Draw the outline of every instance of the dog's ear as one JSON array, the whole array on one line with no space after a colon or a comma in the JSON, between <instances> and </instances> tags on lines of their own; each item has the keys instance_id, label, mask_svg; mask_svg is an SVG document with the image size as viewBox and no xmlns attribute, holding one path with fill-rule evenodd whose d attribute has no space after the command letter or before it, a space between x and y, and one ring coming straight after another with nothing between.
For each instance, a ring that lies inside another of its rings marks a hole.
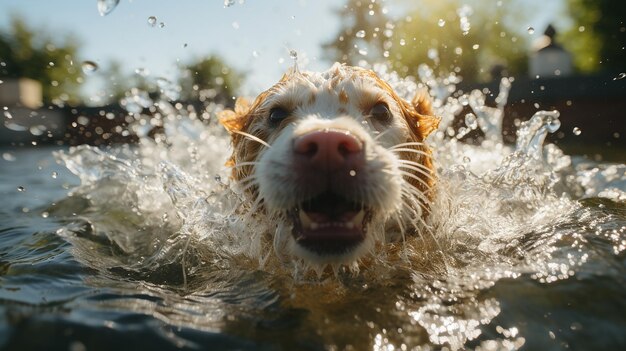
<instances>
[{"instance_id":1,"label":"dog's ear","mask_svg":"<svg viewBox=\"0 0 626 351\"><path fill-rule=\"evenodd\" d=\"M247 99L241 97L236 100L234 111L227 109L220 112L217 115L219 121L227 130L231 134L236 131L240 131L243 127L251 105Z\"/></svg>"},{"instance_id":2,"label":"dog's ear","mask_svg":"<svg viewBox=\"0 0 626 351\"><path fill-rule=\"evenodd\" d=\"M417 114L415 117L417 118L416 125L419 134L424 139L439 127L440 118L434 116L431 98L426 90L419 90L411 103Z\"/></svg>"}]
</instances>

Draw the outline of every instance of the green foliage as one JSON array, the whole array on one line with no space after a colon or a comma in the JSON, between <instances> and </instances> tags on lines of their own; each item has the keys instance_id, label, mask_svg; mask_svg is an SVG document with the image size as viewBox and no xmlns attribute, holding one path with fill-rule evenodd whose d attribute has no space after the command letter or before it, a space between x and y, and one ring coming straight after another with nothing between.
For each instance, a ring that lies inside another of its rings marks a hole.
<instances>
[{"instance_id":1,"label":"green foliage","mask_svg":"<svg viewBox=\"0 0 626 351\"><path fill-rule=\"evenodd\" d=\"M232 103L232 97L236 95L244 76L230 67L220 58L215 55L190 62L180 67L178 83L180 87L180 100L191 100L210 101L222 103ZM131 74L124 73L122 62L112 60L108 65L101 69L100 75L105 78L105 85L104 90L108 103L116 102L132 93L131 90L148 92L151 97L160 96L160 90L157 82L159 78L150 76L148 72L135 72Z\"/></svg>"},{"instance_id":2,"label":"green foliage","mask_svg":"<svg viewBox=\"0 0 626 351\"><path fill-rule=\"evenodd\" d=\"M0 68L0 76L12 78L26 77L41 82L44 103L53 103L60 104L65 102L74 103L80 101L79 89L83 79L80 63L76 58L79 46L77 40L71 36L67 36L60 41L56 41L39 31L29 28L21 18L15 17L11 20L10 30L0 34L0 62L4 63Z\"/></svg>"},{"instance_id":3,"label":"green foliage","mask_svg":"<svg viewBox=\"0 0 626 351\"><path fill-rule=\"evenodd\" d=\"M232 102L232 98L236 95L244 77L242 73L237 72L226 64L222 59L216 56L212 56L187 63L182 69L180 83L185 98L190 99L198 99L201 101L209 100L224 103Z\"/></svg>"},{"instance_id":4,"label":"green foliage","mask_svg":"<svg viewBox=\"0 0 626 351\"><path fill-rule=\"evenodd\" d=\"M125 97L128 92L133 88L150 93L156 93L158 88L155 82L151 82L146 76L136 73L128 75L124 71L122 62L115 60L111 60L108 64L100 69L99 75L104 78L104 89L105 96L104 100L110 103L114 103Z\"/></svg>"},{"instance_id":5,"label":"green foliage","mask_svg":"<svg viewBox=\"0 0 626 351\"><path fill-rule=\"evenodd\" d=\"M603 70L611 70L622 73L626 68L626 2L622 0L567 0L568 13L572 20L573 24L570 30L564 33L560 42L573 54L575 66L582 72L591 72Z\"/></svg>"},{"instance_id":6,"label":"green foliage","mask_svg":"<svg viewBox=\"0 0 626 351\"><path fill-rule=\"evenodd\" d=\"M504 67L505 74L520 75L527 73L527 51L528 44L522 30L524 26L518 23L522 10L510 2L505 6L497 6L494 0L451 0L431 1L407 2L407 6L412 6L399 20L392 21L386 16L378 4L359 0L348 0L346 5L336 13L342 20L342 27L336 39L324 45L328 58L353 65L363 58L372 63L378 61L389 61L395 70L405 73L414 74L420 64L426 63L442 71L457 72L467 80L489 80L491 69L497 66ZM475 10L469 17L471 28L465 35L460 27L460 17L457 12L465 4L469 4ZM356 33L361 30L365 31L366 38L358 38ZM358 54L359 48L366 48L368 52L366 56ZM433 60L435 52L437 57Z\"/></svg>"},{"instance_id":7,"label":"green foliage","mask_svg":"<svg viewBox=\"0 0 626 351\"><path fill-rule=\"evenodd\" d=\"M518 11L511 3L508 7L498 6L492 1L471 1L473 12L468 17L470 28L466 33L461 29L459 10L464 2L452 0L429 3L428 12L422 8L412 11L406 19L397 24L394 36L394 44L391 49L390 59L395 70L412 74L421 63L427 63L444 72L456 72L469 81L485 81L491 78L490 72L493 68L502 67L507 75L524 75L527 71L527 43L525 37L512 30L508 27L515 24L515 19L507 16Z\"/></svg>"},{"instance_id":8,"label":"green foliage","mask_svg":"<svg viewBox=\"0 0 626 351\"><path fill-rule=\"evenodd\" d=\"M384 52L385 44L388 40L385 34L390 35L391 31L389 27L393 25L383 12L379 2L375 2L356 0L348 0L347 4L336 11L337 16L342 19L340 31L335 37L335 39L326 43L322 46L326 53L326 58L332 61L346 63L351 65L355 65L362 59L372 60L381 58Z\"/></svg>"}]
</instances>

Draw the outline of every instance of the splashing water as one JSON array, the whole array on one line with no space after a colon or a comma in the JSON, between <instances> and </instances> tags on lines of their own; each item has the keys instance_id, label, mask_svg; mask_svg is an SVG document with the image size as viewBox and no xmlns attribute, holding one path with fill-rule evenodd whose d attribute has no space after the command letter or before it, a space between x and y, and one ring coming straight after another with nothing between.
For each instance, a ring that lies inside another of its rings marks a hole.
<instances>
[{"instance_id":1,"label":"splashing water","mask_svg":"<svg viewBox=\"0 0 626 351\"><path fill-rule=\"evenodd\" d=\"M304 324L316 330L316 323L343 325L348 321L334 310L337 306L359 306L359 310L347 313L365 327L357 330L356 348L395 349L410 345L428 345L456 350L465 348L508 349L541 345L540 338L532 338L531 326L519 324L513 315L527 313L525 301L535 301L537 309L545 307L534 295L544 290L573 289L595 272L604 255L622 257L626 246L626 218L617 211L626 198L626 166L594 164L567 156L553 144L544 145L545 137L560 127L558 111L540 111L518 127L516 146L506 145L502 138L502 121L512 79L502 78L495 108L487 105L482 91L456 94L457 75L438 76L426 64L418 68L420 84L412 77L402 78L382 64L372 68L394 87L399 96L410 100L423 84L430 91L437 115L441 117L440 129L430 137L438 174L436 193L427 219L429 228L419 237L381 248L355 276L343 269L320 278L274 252L280 250L265 233L283 230L259 217L242 216L242 189L229 181L229 169L224 166L229 155L229 136L213 121L203 123L194 107L166 102L175 99L180 89L166 79L156 79L163 97L155 102L136 88L121 101L133 119L127 129L140 138L137 147L118 147L106 151L81 145L55 155L81 182L62 203L73 214L56 233L74 245L73 257L98 270L121 271L125 278L151 282L193 296L216 284L224 284L223 274L241 277L240 271L262 273L254 287L281 297L281 305L309 311ZM356 342L332 328L323 332L324 343L342 346ZM459 141L470 131L479 131L486 137L478 146ZM610 254L589 248L600 240ZM465 126L455 131L453 121L463 115ZM213 114L221 108L210 103L203 112ZM618 263L605 277L622 274ZM528 315L528 325L546 325ZM180 320L183 327L203 322ZM583 320L584 328L594 328Z\"/></svg>"},{"instance_id":2,"label":"splashing water","mask_svg":"<svg viewBox=\"0 0 626 351\"><path fill-rule=\"evenodd\" d=\"M471 27L471 25L469 21L469 15L470 17L473 13L473 9L468 5L463 5L457 10L457 14L459 18L459 24L463 35L467 35L468 34Z\"/></svg>"}]
</instances>

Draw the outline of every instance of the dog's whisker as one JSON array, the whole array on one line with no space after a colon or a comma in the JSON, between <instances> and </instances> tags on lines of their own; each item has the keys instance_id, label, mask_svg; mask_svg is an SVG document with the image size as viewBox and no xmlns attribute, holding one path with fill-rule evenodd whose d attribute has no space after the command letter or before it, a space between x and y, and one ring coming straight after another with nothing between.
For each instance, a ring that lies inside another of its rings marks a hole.
<instances>
[{"instance_id":1,"label":"dog's whisker","mask_svg":"<svg viewBox=\"0 0 626 351\"><path fill-rule=\"evenodd\" d=\"M406 209L410 216L409 220L413 226L413 227L417 227L415 221L423 216L423 203L419 201L413 201L410 195L405 193L402 198L401 203Z\"/></svg>"},{"instance_id":2,"label":"dog's whisker","mask_svg":"<svg viewBox=\"0 0 626 351\"><path fill-rule=\"evenodd\" d=\"M432 158L432 155L424 151L415 149L405 148L399 148L395 149L390 149L388 150L394 153L406 152L410 152L414 153L427 157Z\"/></svg>"},{"instance_id":3,"label":"dog's whisker","mask_svg":"<svg viewBox=\"0 0 626 351\"><path fill-rule=\"evenodd\" d=\"M257 177L255 175L251 175L242 179L237 182L237 188L238 186L240 190L242 186L243 187L246 186L246 183L257 181L258 181Z\"/></svg>"},{"instance_id":4,"label":"dog's whisker","mask_svg":"<svg viewBox=\"0 0 626 351\"><path fill-rule=\"evenodd\" d=\"M400 192L407 198L415 200L414 207L423 207L428 205L428 202L424 195L416 191L413 191L409 189L404 189Z\"/></svg>"},{"instance_id":5,"label":"dog's whisker","mask_svg":"<svg viewBox=\"0 0 626 351\"><path fill-rule=\"evenodd\" d=\"M431 204L428 198L422 193L418 190L413 188L406 188L401 191L402 195L408 199L413 200L413 207L419 207L421 212L425 211L430 213L430 206Z\"/></svg>"},{"instance_id":6,"label":"dog's whisker","mask_svg":"<svg viewBox=\"0 0 626 351\"><path fill-rule=\"evenodd\" d=\"M407 142L403 143L397 144L389 148L391 150L396 149L401 147L410 146L419 146L423 147L427 146L423 143L421 142Z\"/></svg>"},{"instance_id":7,"label":"dog's whisker","mask_svg":"<svg viewBox=\"0 0 626 351\"><path fill-rule=\"evenodd\" d=\"M245 185L242 189L241 187L241 191L245 193L246 191L255 186L257 186L259 185L258 181L254 180L251 180L249 184Z\"/></svg>"},{"instance_id":8,"label":"dog's whisker","mask_svg":"<svg viewBox=\"0 0 626 351\"><path fill-rule=\"evenodd\" d=\"M428 183L421 178L411 173L404 171L400 170L399 172L400 174L418 181L419 182L427 188L430 186Z\"/></svg>"},{"instance_id":9,"label":"dog's whisker","mask_svg":"<svg viewBox=\"0 0 626 351\"><path fill-rule=\"evenodd\" d=\"M402 159L398 159L398 162L401 164L405 164L410 165L421 168L428 171L432 171L432 169L418 162L417 162L410 160Z\"/></svg>"},{"instance_id":10,"label":"dog's whisker","mask_svg":"<svg viewBox=\"0 0 626 351\"><path fill-rule=\"evenodd\" d=\"M436 178L422 169L415 167L411 165L402 165L402 164L398 166L398 168L407 169L409 169L419 173L423 175L429 179L434 181L435 179Z\"/></svg>"},{"instance_id":11,"label":"dog's whisker","mask_svg":"<svg viewBox=\"0 0 626 351\"><path fill-rule=\"evenodd\" d=\"M248 162L239 162L231 166L229 166L225 167L226 170L233 169L245 166L256 166L260 164L259 162L255 161L252 161Z\"/></svg>"},{"instance_id":12,"label":"dog's whisker","mask_svg":"<svg viewBox=\"0 0 626 351\"><path fill-rule=\"evenodd\" d=\"M241 131L237 130L233 130L234 133L239 134L252 140L256 141L265 146L268 148L271 148L271 145L259 138L251 134Z\"/></svg>"},{"instance_id":13,"label":"dog's whisker","mask_svg":"<svg viewBox=\"0 0 626 351\"><path fill-rule=\"evenodd\" d=\"M393 217L397 223L400 231L402 241L403 251L402 249L403 255L403 259L408 262L409 262L407 248L406 236L405 232L405 228L400 217L400 213L395 213Z\"/></svg>"},{"instance_id":14,"label":"dog's whisker","mask_svg":"<svg viewBox=\"0 0 626 351\"><path fill-rule=\"evenodd\" d=\"M376 135L373 139L375 141L376 141L383 136L388 133L392 131L392 129L386 129L386 130Z\"/></svg>"}]
</instances>

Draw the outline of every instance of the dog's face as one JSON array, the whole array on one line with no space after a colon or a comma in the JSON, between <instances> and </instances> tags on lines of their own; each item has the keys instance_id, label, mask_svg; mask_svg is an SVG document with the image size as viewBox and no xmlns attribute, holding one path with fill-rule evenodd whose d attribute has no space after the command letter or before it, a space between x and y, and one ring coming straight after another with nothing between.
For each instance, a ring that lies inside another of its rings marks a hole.
<instances>
[{"instance_id":1,"label":"dog's face","mask_svg":"<svg viewBox=\"0 0 626 351\"><path fill-rule=\"evenodd\" d=\"M352 262L374 248L376 242L390 239L386 232L415 232L429 200L429 190L434 180L429 150L423 142L427 135L437 127L438 119L432 117L429 103L421 94L410 103L398 97L389 85L368 70L335 64L329 71L321 73L295 71L286 75L273 87L259 95L251 105L239 99L235 111L223 111L218 118L231 133L234 148L231 160L234 181L240 182L254 211L276 222L275 244L312 264L341 263Z\"/></svg>"}]
</instances>

